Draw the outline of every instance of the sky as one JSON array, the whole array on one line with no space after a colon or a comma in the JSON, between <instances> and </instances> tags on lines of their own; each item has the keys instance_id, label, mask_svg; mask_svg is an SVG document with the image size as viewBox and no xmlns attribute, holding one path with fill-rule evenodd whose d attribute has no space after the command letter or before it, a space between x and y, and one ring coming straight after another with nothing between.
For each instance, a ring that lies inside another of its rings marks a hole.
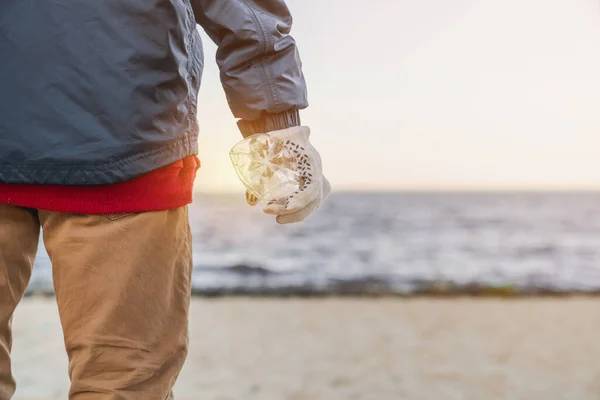
<instances>
[{"instance_id":1,"label":"sky","mask_svg":"<svg viewBox=\"0 0 600 400\"><path fill-rule=\"evenodd\" d=\"M287 0L295 21L292 31L300 50L309 91L309 108L302 112L303 123L311 127L313 142L322 155L325 173L336 190L577 190L600 189L600 0L399 0ZM206 64L199 104L201 135L199 150L203 166L197 178L197 189L203 191L237 191L242 189L228 158L228 151L241 138L222 91L214 58L216 47L204 34Z\"/></svg>"}]
</instances>

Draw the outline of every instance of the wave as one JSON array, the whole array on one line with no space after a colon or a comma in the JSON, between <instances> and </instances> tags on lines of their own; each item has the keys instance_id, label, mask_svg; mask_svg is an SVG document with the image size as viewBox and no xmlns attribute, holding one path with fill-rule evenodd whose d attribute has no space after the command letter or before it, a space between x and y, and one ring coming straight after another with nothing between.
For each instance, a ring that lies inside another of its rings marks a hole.
<instances>
[{"instance_id":1,"label":"wave","mask_svg":"<svg viewBox=\"0 0 600 400\"><path fill-rule=\"evenodd\" d=\"M310 274L305 270L277 271L260 266L237 264L232 266L220 267L195 266L192 281L192 294L198 296L323 296L454 296L458 295L487 296L561 295L574 294L600 294L600 280L568 282L548 274L530 274L510 282L496 276L484 276L465 282L449 279L396 276L391 274L343 276L328 276L318 273ZM35 279L29 287L26 295L53 295L51 279Z\"/></svg>"}]
</instances>

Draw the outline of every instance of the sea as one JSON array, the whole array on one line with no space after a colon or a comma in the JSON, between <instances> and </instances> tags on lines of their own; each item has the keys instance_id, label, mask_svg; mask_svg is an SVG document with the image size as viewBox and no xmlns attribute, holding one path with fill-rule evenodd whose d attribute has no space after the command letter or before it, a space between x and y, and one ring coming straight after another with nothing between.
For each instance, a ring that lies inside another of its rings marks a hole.
<instances>
[{"instance_id":1,"label":"sea","mask_svg":"<svg viewBox=\"0 0 600 400\"><path fill-rule=\"evenodd\" d=\"M392 294L405 295L435 292L472 292L482 288L502 288L520 293L600 292L600 193L352 193L333 193L325 205L308 220L299 224L281 226L259 209L247 206L242 195L196 194L194 203L190 207L190 221L193 233L194 257L193 292L199 295L285 295ZM50 260L42 245L39 252L29 290L30 294L52 292Z\"/></svg>"}]
</instances>

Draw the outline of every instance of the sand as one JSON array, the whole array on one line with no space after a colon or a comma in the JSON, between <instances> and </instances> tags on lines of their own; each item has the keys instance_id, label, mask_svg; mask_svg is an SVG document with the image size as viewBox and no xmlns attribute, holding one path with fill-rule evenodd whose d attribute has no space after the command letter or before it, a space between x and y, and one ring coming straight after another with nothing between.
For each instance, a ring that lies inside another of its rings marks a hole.
<instances>
[{"instance_id":1,"label":"sand","mask_svg":"<svg viewBox=\"0 0 600 400\"><path fill-rule=\"evenodd\" d=\"M237 299L193 300L191 324L191 345L189 359L178 381L175 392L177 400L389 400L395 399L436 400L470 399L475 400L559 400L600 399L600 299L457 299L453 300L403 299ZM20 306L15 317L14 369L19 385L15 400L66 400L68 388L67 365L55 303L53 299L27 299Z\"/></svg>"}]
</instances>

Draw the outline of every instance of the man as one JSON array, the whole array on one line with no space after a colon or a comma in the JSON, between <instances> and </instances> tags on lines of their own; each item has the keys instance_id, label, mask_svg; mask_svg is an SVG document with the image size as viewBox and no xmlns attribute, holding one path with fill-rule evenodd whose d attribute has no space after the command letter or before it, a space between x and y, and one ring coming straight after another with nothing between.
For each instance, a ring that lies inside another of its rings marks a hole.
<instances>
[{"instance_id":1,"label":"man","mask_svg":"<svg viewBox=\"0 0 600 400\"><path fill-rule=\"evenodd\" d=\"M195 26L198 22L218 45L217 59L228 101L244 136L300 126L299 111L307 106L305 85L298 53L290 32L292 19L283 0L114 0L92 1L70 0L1 0L0 5L0 400L10 400L16 389L10 366L11 319L29 281L41 231L53 265L53 279L69 362L70 400L167 400L186 357L189 297L192 266L187 206L191 202L192 185L199 163L195 155L197 144L196 101L203 65L201 43ZM281 214L279 222L292 222L305 218L321 198L291 216Z\"/></svg>"}]
</instances>

